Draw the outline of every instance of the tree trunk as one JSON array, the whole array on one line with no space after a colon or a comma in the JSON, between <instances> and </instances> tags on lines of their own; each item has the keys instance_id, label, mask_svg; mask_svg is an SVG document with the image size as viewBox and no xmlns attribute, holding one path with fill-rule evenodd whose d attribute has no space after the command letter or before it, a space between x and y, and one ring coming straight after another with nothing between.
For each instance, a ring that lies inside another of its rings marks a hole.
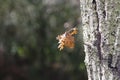
<instances>
[{"instance_id":1,"label":"tree trunk","mask_svg":"<svg viewBox=\"0 0 120 80\"><path fill-rule=\"evenodd\" d=\"M81 17L82 21L83 33L84 49L85 53L85 62L87 70L88 76L88 80L120 80L120 43L120 1L118 0L80 0Z\"/></svg>"}]
</instances>

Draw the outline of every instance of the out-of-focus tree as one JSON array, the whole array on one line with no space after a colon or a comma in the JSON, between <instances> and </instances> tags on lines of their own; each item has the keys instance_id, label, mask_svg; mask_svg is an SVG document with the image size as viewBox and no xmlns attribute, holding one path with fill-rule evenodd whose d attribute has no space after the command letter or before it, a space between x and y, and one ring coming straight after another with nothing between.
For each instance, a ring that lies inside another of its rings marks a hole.
<instances>
[{"instance_id":1,"label":"out-of-focus tree","mask_svg":"<svg viewBox=\"0 0 120 80\"><path fill-rule=\"evenodd\" d=\"M3 80L11 80L9 79L16 80L41 80L39 79L46 80L73 80L86 79L86 74L85 67L83 62L84 58L82 43L82 37L80 42L77 39L76 44L80 43L81 45L76 45L75 49L71 50L67 49L67 48L60 52L57 48L57 44L56 37L59 33L61 33L65 31L64 27L63 27L65 22L70 22L74 25L78 21L79 15L79 8L72 6L66 2L67 3L63 3L55 5L48 5L42 4L42 0L35 0L37 1L31 0L1 0L0 3L0 8L1 6L0 13L0 58L0 64L1 62L0 68L1 72L0 73L0 79Z\"/></svg>"}]
</instances>

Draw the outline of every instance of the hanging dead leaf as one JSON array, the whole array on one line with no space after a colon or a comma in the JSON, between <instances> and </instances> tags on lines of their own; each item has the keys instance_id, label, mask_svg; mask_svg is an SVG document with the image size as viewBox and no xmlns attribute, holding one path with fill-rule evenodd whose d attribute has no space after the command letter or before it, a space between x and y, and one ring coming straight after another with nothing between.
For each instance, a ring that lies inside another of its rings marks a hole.
<instances>
[{"instance_id":1,"label":"hanging dead leaf","mask_svg":"<svg viewBox=\"0 0 120 80\"><path fill-rule=\"evenodd\" d=\"M55 38L60 41L58 42L59 44L58 48L61 50L65 47L72 48L74 48L75 44L75 42L74 35L77 34L78 31L77 28L74 28L70 29L70 30L65 32L64 34L60 35L59 35Z\"/></svg>"}]
</instances>

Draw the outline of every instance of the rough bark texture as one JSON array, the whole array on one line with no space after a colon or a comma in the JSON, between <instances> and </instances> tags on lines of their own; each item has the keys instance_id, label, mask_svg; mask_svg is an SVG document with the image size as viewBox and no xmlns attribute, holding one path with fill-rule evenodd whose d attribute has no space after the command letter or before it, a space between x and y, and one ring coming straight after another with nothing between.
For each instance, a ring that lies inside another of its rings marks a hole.
<instances>
[{"instance_id":1,"label":"rough bark texture","mask_svg":"<svg viewBox=\"0 0 120 80\"><path fill-rule=\"evenodd\" d=\"M120 43L120 1L118 0L80 0L81 18L82 20L83 34L85 54L85 62L88 74L88 79L91 80L120 80Z\"/></svg>"}]
</instances>

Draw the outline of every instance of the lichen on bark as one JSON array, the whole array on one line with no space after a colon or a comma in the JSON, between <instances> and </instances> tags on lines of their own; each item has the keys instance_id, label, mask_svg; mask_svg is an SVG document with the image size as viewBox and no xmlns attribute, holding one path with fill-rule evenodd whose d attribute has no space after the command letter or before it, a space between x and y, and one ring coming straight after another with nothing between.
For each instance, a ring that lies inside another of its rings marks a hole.
<instances>
[{"instance_id":1,"label":"lichen on bark","mask_svg":"<svg viewBox=\"0 0 120 80\"><path fill-rule=\"evenodd\" d=\"M120 33L119 26L120 26L119 17L120 10L119 9L120 5L120 1L116 0L80 0L81 17L82 21L83 33L84 49L85 53L85 62L88 74L88 79L91 80L118 80L120 79L120 75L117 74L120 74L120 62L119 58L120 54L120 36L119 38ZM117 67L117 69L112 69L108 66L107 59L107 58L110 53L113 57L112 64L111 63L112 68L115 67Z\"/></svg>"}]
</instances>

